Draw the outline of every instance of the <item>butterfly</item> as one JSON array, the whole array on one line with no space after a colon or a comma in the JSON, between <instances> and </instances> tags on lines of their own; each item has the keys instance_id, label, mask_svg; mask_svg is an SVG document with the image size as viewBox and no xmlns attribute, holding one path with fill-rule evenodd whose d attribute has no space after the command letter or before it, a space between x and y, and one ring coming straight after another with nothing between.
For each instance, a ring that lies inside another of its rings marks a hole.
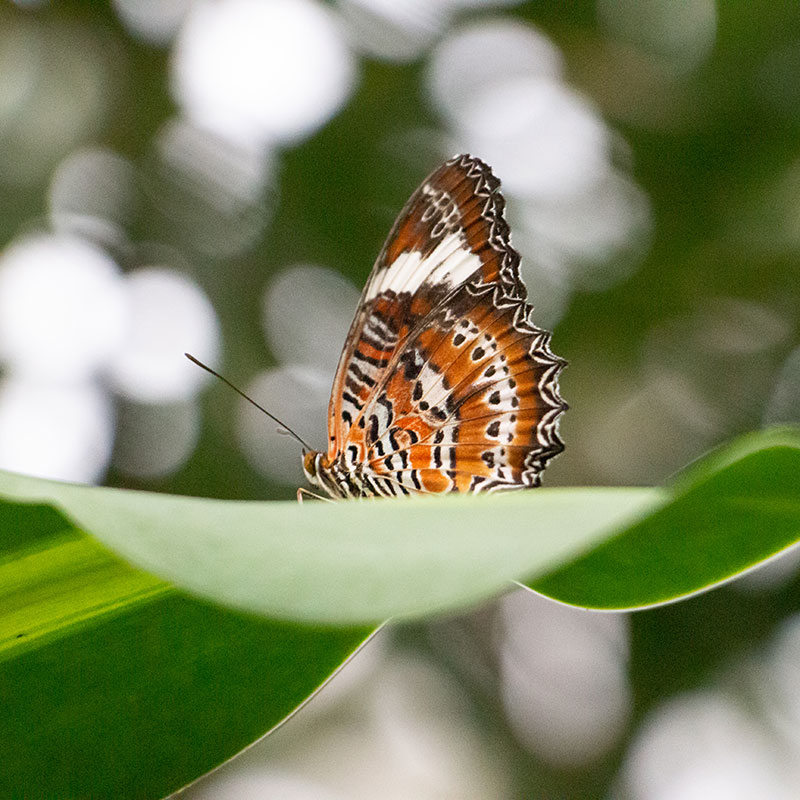
<instances>
[{"instance_id":1,"label":"butterfly","mask_svg":"<svg viewBox=\"0 0 800 800\"><path fill-rule=\"evenodd\" d=\"M397 219L365 285L336 370L329 406L327 452L307 451L302 463L307 480L334 498L426 494L491 492L537 486L547 462L564 449L557 430L558 416L568 407L559 395L558 376L566 362L550 352L550 334L533 324L519 272L520 255L511 247L499 181L486 163L469 155L459 155L438 168L413 193Z\"/></svg>"}]
</instances>

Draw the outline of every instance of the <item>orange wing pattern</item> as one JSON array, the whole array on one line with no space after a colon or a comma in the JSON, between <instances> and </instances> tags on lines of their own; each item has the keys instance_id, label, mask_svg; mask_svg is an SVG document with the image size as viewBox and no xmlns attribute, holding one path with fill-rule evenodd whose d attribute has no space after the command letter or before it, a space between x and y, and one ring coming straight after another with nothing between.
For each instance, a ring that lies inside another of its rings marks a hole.
<instances>
[{"instance_id":1,"label":"orange wing pattern","mask_svg":"<svg viewBox=\"0 0 800 800\"><path fill-rule=\"evenodd\" d=\"M366 284L337 369L329 409L329 445L327 454L309 453L305 460L307 476L335 497L395 494L493 491L538 485L546 462L564 448L556 429L558 416L566 407L558 392L557 377L564 364L549 348L550 334L533 325L519 273L519 254L511 247L499 182L481 160L465 155L449 161L433 173L413 194L396 222Z\"/></svg>"}]
</instances>

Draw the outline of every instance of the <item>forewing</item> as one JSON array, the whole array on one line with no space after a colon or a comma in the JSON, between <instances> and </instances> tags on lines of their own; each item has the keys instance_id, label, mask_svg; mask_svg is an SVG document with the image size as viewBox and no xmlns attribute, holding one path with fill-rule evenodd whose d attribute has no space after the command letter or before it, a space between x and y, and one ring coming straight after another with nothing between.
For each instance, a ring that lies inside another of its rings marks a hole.
<instances>
[{"instance_id":1,"label":"forewing","mask_svg":"<svg viewBox=\"0 0 800 800\"><path fill-rule=\"evenodd\" d=\"M349 432L372 392L382 381L386 369L409 337L453 290L468 280L481 284L501 284L508 295L522 290L517 271L518 258L508 245L508 228L503 217L504 201L498 190L499 183L487 165L478 159L464 155L451 160L432 173L412 195L397 219L367 281L338 364L329 405L329 457L333 459L343 446Z\"/></svg>"}]
</instances>

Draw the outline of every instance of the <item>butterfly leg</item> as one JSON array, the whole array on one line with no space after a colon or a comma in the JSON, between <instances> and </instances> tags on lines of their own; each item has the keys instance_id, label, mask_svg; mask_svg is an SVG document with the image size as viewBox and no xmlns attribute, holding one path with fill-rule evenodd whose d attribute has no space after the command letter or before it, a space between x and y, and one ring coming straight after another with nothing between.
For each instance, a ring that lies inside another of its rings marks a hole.
<instances>
[{"instance_id":1,"label":"butterfly leg","mask_svg":"<svg viewBox=\"0 0 800 800\"><path fill-rule=\"evenodd\" d=\"M308 490L303 487L299 487L297 490L296 496L298 504L303 504L303 495L307 495L312 498L325 502L334 503L335 501L329 498L324 497Z\"/></svg>"}]
</instances>

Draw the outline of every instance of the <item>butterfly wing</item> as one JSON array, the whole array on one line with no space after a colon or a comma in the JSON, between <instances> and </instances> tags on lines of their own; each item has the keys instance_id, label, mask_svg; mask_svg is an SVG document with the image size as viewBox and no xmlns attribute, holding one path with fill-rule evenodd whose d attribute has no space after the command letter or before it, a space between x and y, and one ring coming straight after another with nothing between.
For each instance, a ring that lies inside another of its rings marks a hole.
<instances>
[{"instance_id":1,"label":"butterfly wing","mask_svg":"<svg viewBox=\"0 0 800 800\"><path fill-rule=\"evenodd\" d=\"M440 167L415 191L398 218L368 280L338 366L329 409L329 458L363 475L367 491L384 494L455 491L486 491L536 485L547 460L564 449L556 430L556 418L566 407L558 393L557 376L564 363L549 350L549 334L531 324L525 289L519 277L519 254L511 247L499 182L486 164L471 156L459 156Z\"/></svg>"},{"instance_id":2,"label":"butterfly wing","mask_svg":"<svg viewBox=\"0 0 800 800\"><path fill-rule=\"evenodd\" d=\"M502 262L492 244L508 240L508 230L502 215L504 198L496 191L499 184L485 164L468 156L462 156L445 164L429 176L409 199L396 221L366 283L337 368L329 408L329 457L339 451L369 391L410 333L446 296L448 288L471 277L476 270L484 269L486 284L499 281ZM520 284L514 266L504 273L502 280L510 295ZM489 201L492 208L482 208Z\"/></svg>"}]
</instances>

